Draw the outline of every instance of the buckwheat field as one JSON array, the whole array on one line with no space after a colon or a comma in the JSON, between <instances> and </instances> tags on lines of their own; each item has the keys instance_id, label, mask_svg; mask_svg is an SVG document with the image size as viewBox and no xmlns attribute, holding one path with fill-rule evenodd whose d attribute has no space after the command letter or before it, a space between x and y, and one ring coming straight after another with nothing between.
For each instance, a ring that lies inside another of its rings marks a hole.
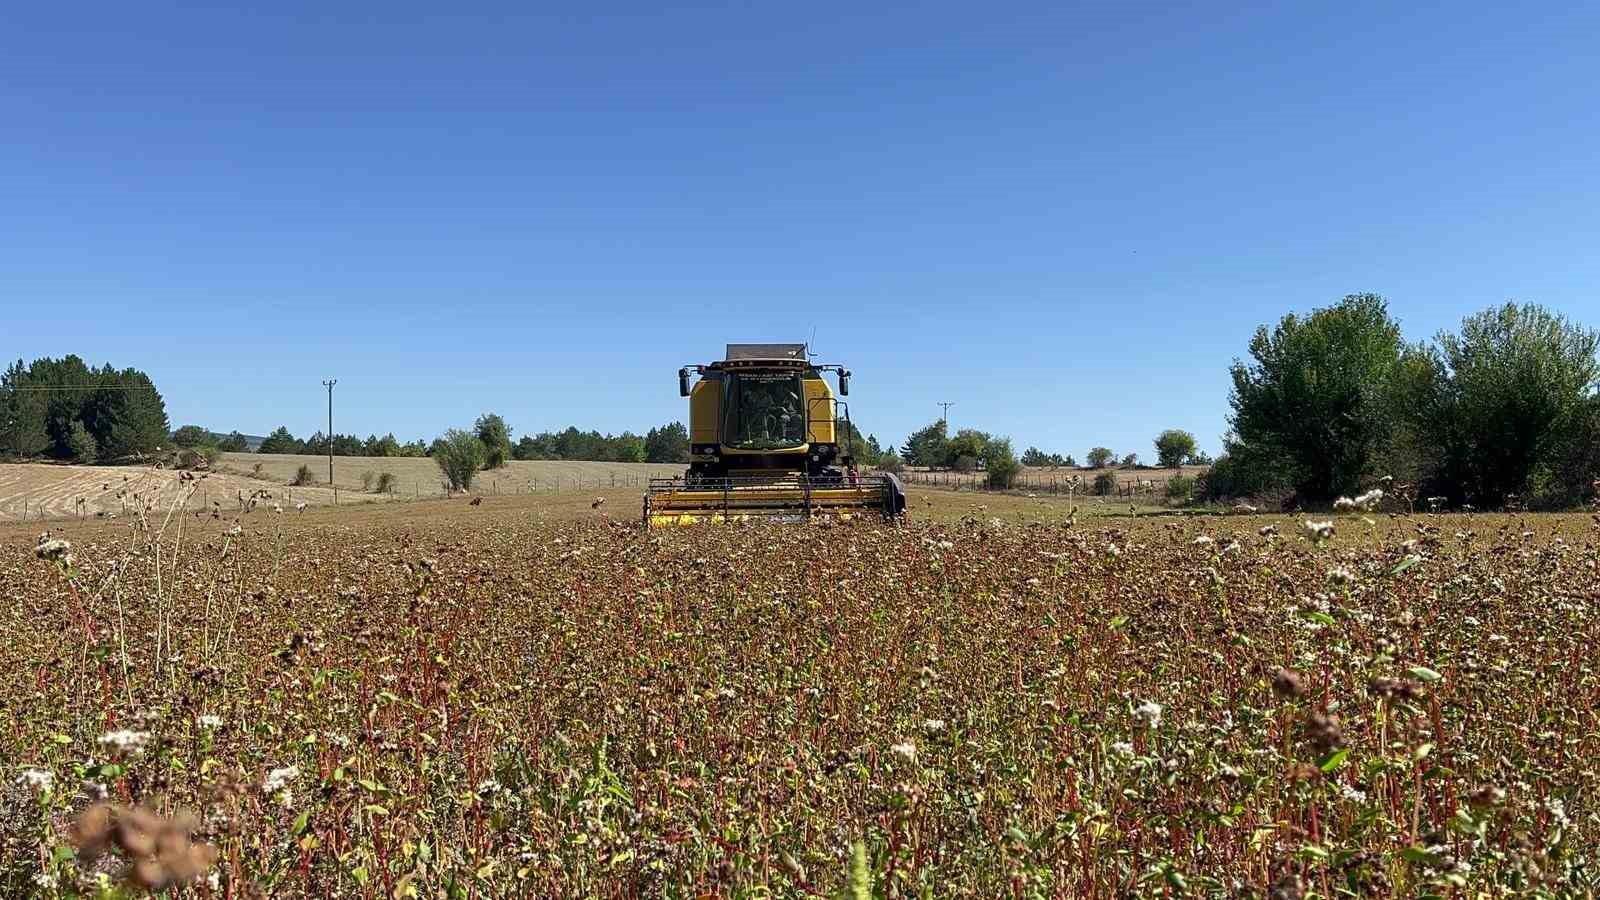
<instances>
[{"instance_id":1,"label":"buckwheat field","mask_svg":"<svg viewBox=\"0 0 1600 900\"><path fill-rule=\"evenodd\" d=\"M131 896L155 889L192 897L973 897L1583 895L1600 887L1600 686L1593 655L1600 628L1600 522L1589 516L1343 514L1323 524L1285 515L1165 519L963 518L901 525L714 525L656 532L596 514L542 522L520 505L426 518L400 506L359 519L272 512L198 517L152 509L126 520L3 533L0 695L10 726L0 733L0 896Z\"/></svg>"}]
</instances>

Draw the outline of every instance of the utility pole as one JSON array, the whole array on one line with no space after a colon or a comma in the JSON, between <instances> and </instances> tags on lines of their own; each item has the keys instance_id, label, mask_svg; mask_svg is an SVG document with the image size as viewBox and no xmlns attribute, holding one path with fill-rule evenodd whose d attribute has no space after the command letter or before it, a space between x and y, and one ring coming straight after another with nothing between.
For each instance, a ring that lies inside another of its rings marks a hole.
<instances>
[{"instance_id":1,"label":"utility pole","mask_svg":"<svg viewBox=\"0 0 1600 900\"><path fill-rule=\"evenodd\" d=\"M321 382L328 389L328 430L327 434L329 465L329 483L331 489L334 484L333 437L333 408L332 399L333 389L338 380L331 379Z\"/></svg>"},{"instance_id":2,"label":"utility pole","mask_svg":"<svg viewBox=\"0 0 1600 900\"><path fill-rule=\"evenodd\" d=\"M956 404L953 402L939 402L935 405L940 405L942 408L942 412L941 421L948 431L948 408Z\"/></svg>"}]
</instances>

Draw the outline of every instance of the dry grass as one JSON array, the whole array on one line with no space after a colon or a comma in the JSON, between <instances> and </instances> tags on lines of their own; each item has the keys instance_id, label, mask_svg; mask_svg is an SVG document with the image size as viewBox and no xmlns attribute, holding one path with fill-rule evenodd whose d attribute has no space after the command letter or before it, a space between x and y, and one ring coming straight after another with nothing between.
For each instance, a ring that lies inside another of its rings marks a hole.
<instances>
[{"instance_id":1,"label":"dry grass","mask_svg":"<svg viewBox=\"0 0 1600 900\"><path fill-rule=\"evenodd\" d=\"M927 510L905 527L734 525L651 532L590 509L581 495L436 501L224 519L73 523L36 554L31 528L1 528L0 700L12 724L0 737L0 895L57 895L124 861L74 862L68 822L96 796L188 825L226 896L837 896L852 876L873 896L1398 895L1583 895L1596 890L1593 849L1600 841L1596 674L1592 662L1600 524L1585 516L1342 516L1330 541L1317 543L1289 516L1063 522L1064 504L936 491L912 501Z\"/></svg>"},{"instance_id":2,"label":"dry grass","mask_svg":"<svg viewBox=\"0 0 1600 900\"><path fill-rule=\"evenodd\" d=\"M208 473L199 491L188 492L189 475L178 471L140 466L82 466L39 464L0 464L0 522L10 521L107 516L125 518L142 503L164 509L180 496L189 510L210 509L214 501L228 511L236 511L241 504L239 498L260 490L271 491L275 501L291 506L298 501L318 505L333 503L333 491L325 487L297 487L289 490L284 482L271 483L231 473ZM340 502L358 502L380 498L341 493Z\"/></svg>"},{"instance_id":3,"label":"dry grass","mask_svg":"<svg viewBox=\"0 0 1600 900\"><path fill-rule=\"evenodd\" d=\"M205 475L199 491L185 491L189 476L177 471L143 466L82 466L47 464L0 464L0 522L90 517L126 518L133 507L144 504L163 509L182 494L187 511L207 511L218 505L225 513L237 511L245 498L259 491L267 492L266 507L276 503L290 509L302 502L313 508L335 503L335 491L327 485L327 458L315 456L223 453L217 469ZM480 473L472 493L486 495L583 493L615 487L639 494L648 478L682 474L682 465L551 461L513 462L498 470ZM437 465L431 459L334 457L338 504L360 504L374 501L439 497L444 493ZM393 494L382 495L365 488L362 475L370 472L374 478L385 471L396 476ZM309 485L291 486L298 468L309 465L315 480Z\"/></svg>"},{"instance_id":4,"label":"dry grass","mask_svg":"<svg viewBox=\"0 0 1600 900\"><path fill-rule=\"evenodd\" d=\"M673 464L592 462L582 461L512 461L500 469L479 473L473 492L493 495L557 490L580 490L617 482L619 486L644 479L682 474L686 466ZM362 472L393 473L398 480L397 492L406 497L436 495L441 492L441 477L437 464L430 458L374 457L334 457L335 480L341 491L362 491ZM309 466L318 484L326 485L329 458L321 456L238 453L224 453L220 465L226 472L250 474L259 463L264 478L286 484L301 465Z\"/></svg>"}]
</instances>

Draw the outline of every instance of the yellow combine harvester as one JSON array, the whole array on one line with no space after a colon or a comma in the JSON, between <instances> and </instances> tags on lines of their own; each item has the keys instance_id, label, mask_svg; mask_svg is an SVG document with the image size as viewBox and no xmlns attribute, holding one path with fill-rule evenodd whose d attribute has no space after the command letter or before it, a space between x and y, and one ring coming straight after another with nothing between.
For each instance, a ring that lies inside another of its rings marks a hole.
<instances>
[{"instance_id":1,"label":"yellow combine harvester","mask_svg":"<svg viewBox=\"0 0 1600 900\"><path fill-rule=\"evenodd\" d=\"M904 514L905 496L898 479L887 473L859 474L852 452L847 404L835 398L823 376L830 371L837 375L840 395L848 395L850 373L841 366L812 364L803 344L728 344L726 358L710 364L683 367L679 373L680 395L690 398L691 465L685 477L650 480L643 507L644 522L653 527L756 518L802 520L824 516L845 520L866 514L892 521Z\"/></svg>"}]
</instances>

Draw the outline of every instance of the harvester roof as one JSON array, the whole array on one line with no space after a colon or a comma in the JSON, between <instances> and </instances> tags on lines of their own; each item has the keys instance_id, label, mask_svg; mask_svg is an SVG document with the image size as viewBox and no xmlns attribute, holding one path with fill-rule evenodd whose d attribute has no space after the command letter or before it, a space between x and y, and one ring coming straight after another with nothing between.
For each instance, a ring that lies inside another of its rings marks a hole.
<instances>
[{"instance_id":1,"label":"harvester roof","mask_svg":"<svg viewBox=\"0 0 1600 900\"><path fill-rule=\"evenodd\" d=\"M758 360L807 361L806 347L805 343L785 344L770 343L758 344L731 344L727 344L725 360L730 361Z\"/></svg>"}]
</instances>

